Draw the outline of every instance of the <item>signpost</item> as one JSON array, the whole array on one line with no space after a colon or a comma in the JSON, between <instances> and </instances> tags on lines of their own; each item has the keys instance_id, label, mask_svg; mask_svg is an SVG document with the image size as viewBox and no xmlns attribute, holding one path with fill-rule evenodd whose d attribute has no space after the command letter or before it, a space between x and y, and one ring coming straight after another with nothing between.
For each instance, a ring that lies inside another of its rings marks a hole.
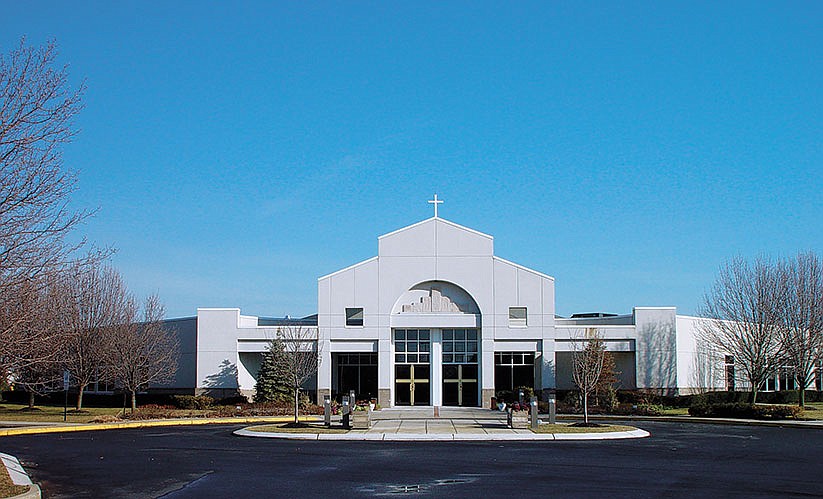
<instances>
[{"instance_id":1,"label":"signpost","mask_svg":"<svg viewBox=\"0 0 823 499\"><path fill-rule=\"evenodd\" d=\"M63 379L64 401L64 422L68 421L67 420L67 406L68 392L70 381L70 375L68 370L65 370L63 374Z\"/></svg>"}]
</instances>

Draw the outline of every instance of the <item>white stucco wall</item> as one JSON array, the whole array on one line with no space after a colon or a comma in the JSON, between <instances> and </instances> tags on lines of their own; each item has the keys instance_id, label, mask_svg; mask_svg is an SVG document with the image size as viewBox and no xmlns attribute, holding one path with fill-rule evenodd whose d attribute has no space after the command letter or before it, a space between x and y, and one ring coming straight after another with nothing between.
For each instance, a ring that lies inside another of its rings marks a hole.
<instances>
[{"instance_id":1,"label":"white stucco wall","mask_svg":"<svg viewBox=\"0 0 823 499\"><path fill-rule=\"evenodd\" d=\"M676 392L678 384L676 307L634 307L634 318L637 336L636 349L637 371L637 387L659 391L664 394Z\"/></svg>"},{"instance_id":2,"label":"white stucco wall","mask_svg":"<svg viewBox=\"0 0 823 499\"><path fill-rule=\"evenodd\" d=\"M258 326L258 317L241 315L239 308L199 308L197 319L197 347L196 390L200 393L210 393L220 396L228 396L237 391L249 397L253 392L260 361L259 355L267 349L270 340L276 337L278 326Z\"/></svg>"},{"instance_id":3,"label":"white stucco wall","mask_svg":"<svg viewBox=\"0 0 823 499\"><path fill-rule=\"evenodd\" d=\"M432 404L441 403L439 333L442 328L480 328L480 392L494 390L494 352L534 352L539 367L536 388L557 387L557 358L568 356L573 341L591 326L604 335L608 350L619 354L627 388L646 388L670 392L690 386L696 349L695 330L696 318L677 316L675 307L636 307L630 316L555 319L555 279L494 255L493 237L440 218L432 218L379 237L377 256L318 279L318 309L317 326L321 359L316 388L330 392L332 380L332 354L340 352L378 352L378 389L394 395L392 328L427 328L432 330ZM242 316L238 308L200 308L196 320L196 336L188 322L180 322L184 336L191 345L180 358L185 367L178 375L179 383L193 382L199 391L238 389L247 394L253 390L259 355L275 335L277 327L258 326L258 317ZM423 311L407 306L433 296L432 286L458 309ZM512 326L509 321L509 307L527 307L526 325ZM345 308L363 308L363 326L346 326Z\"/></svg>"}]
</instances>

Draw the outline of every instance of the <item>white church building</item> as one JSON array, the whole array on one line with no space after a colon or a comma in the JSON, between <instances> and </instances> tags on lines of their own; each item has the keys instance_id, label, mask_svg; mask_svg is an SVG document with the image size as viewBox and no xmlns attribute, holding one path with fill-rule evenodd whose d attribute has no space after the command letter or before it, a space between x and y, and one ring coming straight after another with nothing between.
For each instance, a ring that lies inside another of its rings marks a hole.
<instances>
[{"instance_id":1,"label":"white church building","mask_svg":"<svg viewBox=\"0 0 823 499\"><path fill-rule=\"evenodd\" d=\"M238 308L199 308L195 317L167 321L180 335L182 351L177 379L171 388L223 396L239 393L252 396L262 355L279 328L306 328L316 335L321 363L316 377L305 387L321 400L324 395L339 397L353 389L360 398L376 398L383 407L410 405L488 407L494 393L528 385L540 393L556 389L572 389L571 360L575 345L583 344L587 335L599 334L615 359L622 389L649 389L668 394L689 393L700 383L696 370L696 318L678 315L674 307L636 307L627 315L590 313L561 318L555 314L555 278L494 255L494 237L439 217L435 198L435 216L379 237L377 255L318 279L318 314L300 319L273 319L242 315ZM721 375L719 385L711 388L726 388Z\"/></svg>"}]
</instances>

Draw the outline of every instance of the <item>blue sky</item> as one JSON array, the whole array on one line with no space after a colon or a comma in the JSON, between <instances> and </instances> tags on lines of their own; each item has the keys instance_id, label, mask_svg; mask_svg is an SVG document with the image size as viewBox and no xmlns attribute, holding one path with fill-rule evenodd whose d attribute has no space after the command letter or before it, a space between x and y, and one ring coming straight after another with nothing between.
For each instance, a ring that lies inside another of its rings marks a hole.
<instances>
[{"instance_id":1,"label":"blue sky","mask_svg":"<svg viewBox=\"0 0 823 499\"><path fill-rule=\"evenodd\" d=\"M33 45L54 37L75 84L85 78L88 86L78 139L65 148L66 165L81 172L73 204L100 210L82 229L91 241L118 248L113 260L137 295L159 292L171 317L193 315L199 306L240 307L244 313L272 316L313 314L316 310L316 278L377 254L377 236L430 217L432 193L445 200L440 216L494 236L496 255L555 276L558 314L587 311L630 312L632 306L677 306L682 313L693 313L720 263L730 256L783 255L802 250L823 251L823 91L823 5L819 2L454 2L238 2L33 2L7 2L0 17L0 48L6 53L25 35Z\"/></svg>"}]
</instances>

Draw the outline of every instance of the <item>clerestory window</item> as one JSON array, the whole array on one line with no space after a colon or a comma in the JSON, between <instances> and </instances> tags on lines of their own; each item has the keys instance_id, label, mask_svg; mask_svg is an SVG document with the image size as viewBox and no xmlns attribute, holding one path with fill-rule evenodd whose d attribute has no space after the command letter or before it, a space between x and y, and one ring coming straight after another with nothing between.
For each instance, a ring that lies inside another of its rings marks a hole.
<instances>
[{"instance_id":1,"label":"clerestory window","mask_svg":"<svg viewBox=\"0 0 823 499\"><path fill-rule=\"evenodd\" d=\"M345 308L346 316L346 326L360 326L362 327L364 323L363 318L363 308Z\"/></svg>"},{"instance_id":2,"label":"clerestory window","mask_svg":"<svg viewBox=\"0 0 823 499\"><path fill-rule=\"evenodd\" d=\"M509 327L523 327L527 326L527 307L509 307Z\"/></svg>"}]
</instances>

